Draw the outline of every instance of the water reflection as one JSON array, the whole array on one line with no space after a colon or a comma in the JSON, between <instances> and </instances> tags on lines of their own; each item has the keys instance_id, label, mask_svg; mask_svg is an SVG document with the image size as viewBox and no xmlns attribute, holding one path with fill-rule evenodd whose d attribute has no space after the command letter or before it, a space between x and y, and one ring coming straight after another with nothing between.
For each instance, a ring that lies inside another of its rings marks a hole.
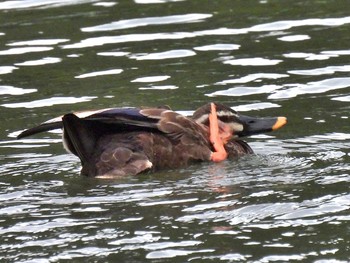
<instances>
[{"instance_id":1,"label":"water reflection","mask_svg":"<svg viewBox=\"0 0 350 263\"><path fill-rule=\"evenodd\" d=\"M152 82L160 82L166 80L170 78L170 76L149 76L147 77L141 77L133 80L130 82L139 82L143 83Z\"/></svg>"},{"instance_id":2,"label":"water reflection","mask_svg":"<svg viewBox=\"0 0 350 263\"><path fill-rule=\"evenodd\" d=\"M263 58L256 57L254 58L249 58L235 59L224 61L224 64L234 65L245 66L270 66L279 64L283 60L275 60Z\"/></svg>"},{"instance_id":3,"label":"water reflection","mask_svg":"<svg viewBox=\"0 0 350 263\"><path fill-rule=\"evenodd\" d=\"M289 36L285 36L278 38L278 40L290 42L301 41L310 39L310 36L306 35L291 35Z\"/></svg>"},{"instance_id":4,"label":"water reflection","mask_svg":"<svg viewBox=\"0 0 350 263\"><path fill-rule=\"evenodd\" d=\"M216 83L219 84L224 84L222 85L228 84L243 83L256 82L260 82L264 80L265 79L271 79L275 80L281 78L289 77L289 75L285 74L267 73L255 73L253 74L249 74L249 75L238 78L225 80L221 82Z\"/></svg>"},{"instance_id":5,"label":"water reflection","mask_svg":"<svg viewBox=\"0 0 350 263\"><path fill-rule=\"evenodd\" d=\"M19 69L17 67L11 66L0 66L0 75L5 74L7 74L12 73L15 69Z\"/></svg>"},{"instance_id":6,"label":"water reflection","mask_svg":"<svg viewBox=\"0 0 350 263\"><path fill-rule=\"evenodd\" d=\"M1 3L0 4L0 10L22 9L31 8L42 8L55 7L67 5L78 4L92 2L94 2L94 0L61 0L63 1L55 0L43 0L39 1L31 0L28 0L24 1L5 1Z\"/></svg>"},{"instance_id":7,"label":"water reflection","mask_svg":"<svg viewBox=\"0 0 350 263\"><path fill-rule=\"evenodd\" d=\"M95 72L86 73L81 75L76 76L75 78L86 78L100 76L109 75L113 75L122 73L124 71L121 69L110 69L112 70L107 70Z\"/></svg>"},{"instance_id":8,"label":"water reflection","mask_svg":"<svg viewBox=\"0 0 350 263\"><path fill-rule=\"evenodd\" d=\"M253 156L238 163L227 163L220 169L212 165L197 167L173 181L171 174L155 174L151 180L138 179L131 181L108 184L95 182L86 183L85 179L65 179L36 182L28 181L1 195L0 199L8 201L8 207L1 210L2 214L13 218L10 224L0 231L2 236L21 235L19 239L11 244L2 242L2 248L11 251L15 249L29 249L35 254L34 247L39 246L44 249L44 254L53 246L58 253L50 256L50 260L76 259L94 256L115 255L121 251L127 255L127 251L136 251L151 259L162 259L183 256L205 258L254 258L253 254L245 250L233 254L227 252L231 249L206 244L208 239L229 241L236 240L236 245L251 247L294 248L301 233L308 233L309 240L316 240L312 234L326 224L331 223L339 226L347 219L340 213L349 209L349 193L321 196L315 193L307 199L302 200L304 182L313 182L312 177L303 175L304 170L296 161L273 157L267 159ZM291 169L299 166L299 174L295 174L288 179L284 174L286 170L282 169L287 163ZM272 233L271 238L261 239L261 235L253 234L262 231ZM174 240L169 234L174 231L180 240ZM260 170L259 182L257 184L255 168ZM25 200L29 203L17 204L18 200ZM75 244L80 244L76 249L69 248ZM208 176L203 172L207 169L211 170ZM33 219L23 221L28 216ZM68 235L61 231L71 231ZM280 164L280 168L276 167L276 162ZM278 182L285 187L278 187ZM77 186L80 190L72 191ZM273 234L275 229L279 234ZM57 237L56 232L62 232ZM62 191L65 187L69 191ZM98 239L99 245L94 243ZM300 257L309 258L305 255Z\"/></svg>"},{"instance_id":9,"label":"water reflection","mask_svg":"<svg viewBox=\"0 0 350 263\"><path fill-rule=\"evenodd\" d=\"M323 68L319 68L303 70L294 70L288 71L289 73L299 75L311 76L326 75L333 74L337 72L349 72L350 70L350 66L348 65L342 65L340 66L328 66ZM300 56L304 57L304 53ZM308 54L307 57L309 56Z\"/></svg>"},{"instance_id":10,"label":"water reflection","mask_svg":"<svg viewBox=\"0 0 350 263\"><path fill-rule=\"evenodd\" d=\"M34 40L22 41L8 43L7 46L44 46L55 45L69 41L69 39L38 39Z\"/></svg>"},{"instance_id":11,"label":"water reflection","mask_svg":"<svg viewBox=\"0 0 350 263\"><path fill-rule=\"evenodd\" d=\"M139 54L131 55L130 57L131 59L142 60L159 60L175 58L180 58L192 56L196 55L197 54L193 51L189 50L168 50L170 51L166 51L157 53L152 53L145 55L137 55Z\"/></svg>"},{"instance_id":12,"label":"water reflection","mask_svg":"<svg viewBox=\"0 0 350 263\"><path fill-rule=\"evenodd\" d=\"M208 45L202 46L194 47L195 50L202 51L223 51L236 50L240 48L240 45L236 44L210 44L212 45Z\"/></svg>"},{"instance_id":13,"label":"water reflection","mask_svg":"<svg viewBox=\"0 0 350 263\"><path fill-rule=\"evenodd\" d=\"M35 89L27 89L19 88L11 86L0 86L0 95L23 95L28 93L32 93L38 91Z\"/></svg>"},{"instance_id":14,"label":"water reflection","mask_svg":"<svg viewBox=\"0 0 350 263\"><path fill-rule=\"evenodd\" d=\"M213 16L210 14L185 14L183 15L168 16L160 17L156 17L136 18L128 20L122 20L92 27L88 27L80 29L84 32L91 32L108 31L126 29L131 28L148 26L155 25L165 25L169 24L188 23L200 22Z\"/></svg>"},{"instance_id":15,"label":"water reflection","mask_svg":"<svg viewBox=\"0 0 350 263\"><path fill-rule=\"evenodd\" d=\"M299 95L306 94L311 94L324 93L333 90L341 89L345 88L350 87L350 78L330 78L314 82L310 82L305 84L290 84L291 88L289 88L277 91L267 97L273 99L290 98L295 97Z\"/></svg>"},{"instance_id":16,"label":"water reflection","mask_svg":"<svg viewBox=\"0 0 350 263\"><path fill-rule=\"evenodd\" d=\"M38 100L33 101L29 102L14 103L2 104L1 106L8 108L33 108L51 106L59 104L70 104L88 101L90 101L96 98L97 97L89 97L85 96L80 98L72 97L56 97Z\"/></svg>"},{"instance_id":17,"label":"water reflection","mask_svg":"<svg viewBox=\"0 0 350 263\"><path fill-rule=\"evenodd\" d=\"M62 61L62 59L55 57L45 57L43 58L38 60L34 60L22 62L20 63L15 63L16 66L36 66L49 64L53 64L58 63Z\"/></svg>"},{"instance_id":18,"label":"water reflection","mask_svg":"<svg viewBox=\"0 0 350 263\"><path fill-rule=\"evenodd\" d=\"M24 47L12 48L5 50L1 50L0 52L0 56L7 55L19 55L29 53L37 52L41 52L53 50L53 47L40 47L34 46L32 47Z\"/></svg>"}]
</instances>

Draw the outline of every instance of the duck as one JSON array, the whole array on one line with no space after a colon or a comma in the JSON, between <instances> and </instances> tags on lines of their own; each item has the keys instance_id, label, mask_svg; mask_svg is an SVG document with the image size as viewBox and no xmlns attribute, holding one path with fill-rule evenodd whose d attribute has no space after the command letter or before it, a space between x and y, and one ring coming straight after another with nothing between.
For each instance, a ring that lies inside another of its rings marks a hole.
<instances>
[{"instance_id":1,"label":"duck","mask_svg":"<svg viewBox=\"0 0 350 263\"><path fill-rule=\"evenodd\" d=\"M131 176L163 169L176 169L187 166L193 163L206 161L219 162L248 154L254 154L253 149L241 138L276 130L287 124L287 119L283 117L269 117L261 118L246 116L238 113L230 107L220 103L213 102L206 104L195 110L192 116L186 116L172 110L169 106L153 107L110 108L97 110L68 113L45 122L37 126L22 131L17 137L19 139L55 129L63 129L62 138L64 149L80 158L81 164L81 175L99 178L114 178L124 176Z\"/></svg>"}]
</instances>

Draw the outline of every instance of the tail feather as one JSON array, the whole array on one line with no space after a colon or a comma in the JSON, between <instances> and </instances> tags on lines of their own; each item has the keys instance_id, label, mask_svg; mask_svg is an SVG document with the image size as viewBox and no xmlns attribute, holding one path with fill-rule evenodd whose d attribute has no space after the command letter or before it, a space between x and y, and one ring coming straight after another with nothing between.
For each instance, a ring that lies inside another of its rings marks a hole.
<instances>
[{"instance_id":1,"label":"tail feather","mask_svg":"<svg viewBox=\"0 0 350 263\"><path fill-rule=\"evenodd\" d=\"M38 126L25 130L18 135L17 138L18 139L19 139L33 135L39 133L56 129L62 128L63 126L62 122L60 121L57 122L45 123L44 123Z\"/></svg>"},{"instance_id":2,"label":"tail feather","mask_svg":"<svg viewBox=\"0 0 350 263\"><path fill-rule=\"evenodd\" d=\"M65 140L66 140L73 153L77 155L80 159L83 167L84 174L95 175L95 171L96 169L94 164L93 155L98 137L99 136L96 130L92 126L89 122L79 118L73 114L67 114L62 117L63 123Z\"/></svg>"}]
</instances>

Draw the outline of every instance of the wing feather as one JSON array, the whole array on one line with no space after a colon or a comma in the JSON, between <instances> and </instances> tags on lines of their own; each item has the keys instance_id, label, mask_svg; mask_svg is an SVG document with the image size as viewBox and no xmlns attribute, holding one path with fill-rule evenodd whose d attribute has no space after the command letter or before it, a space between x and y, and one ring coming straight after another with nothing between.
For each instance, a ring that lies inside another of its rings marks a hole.
<instances>
[{"instance_id":1,"label":"wing feather","mask_svg":"<svg viewBox=\"0 0 350 263\"><path fill-rule=\"evenodd\" d=\"M136 108L110 108L94 111L84 111L73 113L73 114L82 119L93 122L98 122L103 124L107 124L115 132L119 129L124 130L130 128L135 128L140 127L153 129L157 129L157 123L159 119L155 118L149 117L140 113L140 109ZM18 135L18 139L30 136L35 134L52 130L57 129L63 128L62 117L64 116L61 116L47 121L37 126L25 130Z\"/></svg>"},{"instance_id":2,"label":"wing feather","mask_svg":"<svg viewBox=\"0 0 350 263\"><path fill-rule=\"evenodd\" d=\"M162 109L146 109L141 111L141 113L148 117L158 119L157 127L160 131L165 133L169 135L173 140L180 141L184 144L191 144L210 145L208 133L204 127L199 124L197 124L194 120L190 118L170 110Z\"/></svg>"}]
</instances>

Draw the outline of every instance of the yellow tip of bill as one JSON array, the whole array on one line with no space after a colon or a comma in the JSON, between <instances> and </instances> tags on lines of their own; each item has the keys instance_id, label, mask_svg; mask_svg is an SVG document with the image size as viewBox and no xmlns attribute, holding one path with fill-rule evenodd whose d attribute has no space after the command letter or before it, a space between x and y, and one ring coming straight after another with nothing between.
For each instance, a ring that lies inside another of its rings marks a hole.
<instances>
[{"instance_id":1,"label":"yellow tip of bill","mask_svg":"<svg viewBox=\"0 0 350 263\"><path fill-rule=\"evenodd\" d=\"M277 117L277 120L275 124L273 125L272 130L276 130L284 126L287 122L287 118L285 117Z\"/></svg>"}]
</instances>

